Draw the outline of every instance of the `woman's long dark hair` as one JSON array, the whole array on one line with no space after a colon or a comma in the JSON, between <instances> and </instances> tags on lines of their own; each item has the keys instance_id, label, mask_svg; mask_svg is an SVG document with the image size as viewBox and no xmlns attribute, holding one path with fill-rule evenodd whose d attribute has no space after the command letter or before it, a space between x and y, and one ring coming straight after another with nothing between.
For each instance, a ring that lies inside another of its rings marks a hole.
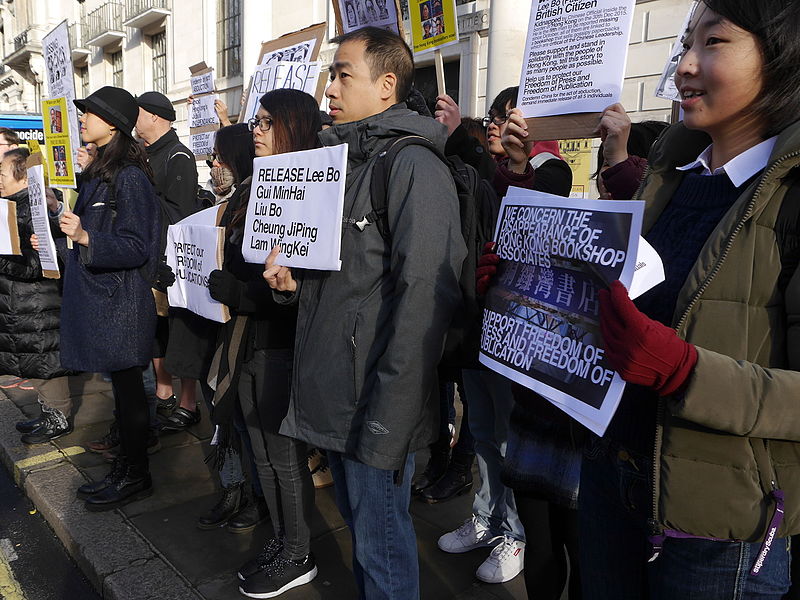
<instances>
[{"instance_id":1,"label":"woman's long dark hair","mask_svg":"<svg viewBox=\"0 0 800 600\"><path fill-rule=\"evenodd\" d=\"M237 186L245 179L251 176L253 171L253 160L255 156L255 148L252 135L246 123L238 123L230 126L223 127L217 131L214 143L218 161L230 169L233 174L234 182Z\"/></svg>"},{"instance_id":2,"label":"woman's long dark hair","mask_svg":"<svg viewBox=\"0 0 800 600\"><path fill-rule=\"evenodd\" d=\"M261 106L269 112L272 120L273 148L273 155L311 149L321 146L317 136L321 128L321 120L318 104L314 98L308 94L298 90L282 88L268 92L260 100ZM237 226L245 220L248 203L248 198L243 198L241 203L231 219L231 226Z\"/></svg>"},{"instance_id":3,"label":"woman's long dark hair","mask_svg":"<svg viewBox=\"0 0 800 600\"><path fill-rule=\"evenodd\" d=\"M84 171L83 176L88 179L97 178L108 183L115 180L117 174L122 168L132 165L141 169L152 183L154 177L146 153L142 145L118 131L107 145L98 151L94 159Z\"/></svg>"}]
</instances>

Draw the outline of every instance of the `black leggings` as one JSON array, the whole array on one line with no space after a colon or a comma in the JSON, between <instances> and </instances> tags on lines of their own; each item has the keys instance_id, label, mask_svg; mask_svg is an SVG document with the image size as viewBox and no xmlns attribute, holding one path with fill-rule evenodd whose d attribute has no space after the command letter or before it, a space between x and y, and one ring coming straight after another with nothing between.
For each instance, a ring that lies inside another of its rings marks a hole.
<instances>
[{"instance_id":1,"label":"black leggings","mask_svg":"<svg viewBox=\"0 0 800 600\"><path fill-rule=\"evenodd\" d=\"M121 455L126 457L129 464L147 470L148 458L146 449L149 430L149 415L147 399L145 394L141 367L131 367L120 371L112 372L111 376L115 402L116 415L119 427Z\"/></svg>"},{"instance_id":2,"label":"black leggings","mask_svg":"<svg viewBox=\"0 0 800 600\"><path fill-rule=\"evenodd\" d=\"M526 541L524 563L524 577L529 597L544 600L559 600L567 581L568 566L565 551L569 557L569 571L568 594L569 600L581 600L580 576L578 565L578 515L577 511L543 500L538 496L514 490L514 496L519 518L526 532Z\"/></svg>"}]
</instances>

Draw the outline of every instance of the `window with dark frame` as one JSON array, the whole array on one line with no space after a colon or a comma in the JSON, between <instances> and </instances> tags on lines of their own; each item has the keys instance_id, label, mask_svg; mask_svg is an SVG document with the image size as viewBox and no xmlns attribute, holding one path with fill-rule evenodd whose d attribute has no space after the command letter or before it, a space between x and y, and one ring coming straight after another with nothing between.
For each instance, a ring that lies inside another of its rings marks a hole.
<instances>
[{"instance_id":1,"label":"window with dark frame","mask_svg":"<svg viewBox=\"0 0 800 600\"><path fill-rule=\"evenodd\" d=\"M81 93L83 98L87 97L90 93L89 84L89 69L87 65L82 67L78 67L78 72L80 80L81 88Z\"/></svg>"},{"instance_id":2,"label":"window with dark frame","mask_svg":"<svg viewBox=\"0 0 800 600\"><path fill-rule=\"evenodd\" d=\"M163 31L152 36L153 68L153 89L166 95L167 83L166 41L166 32Z\"/></svg>"},{"instance_id":3,"label":"window with dark frame","mask_svg":"<svg viewBox=\"0 0 800 600\"><path fill-rule=\"evenodd\" d=\"M218 77L231 77L241 73L241 36L240 32L241 0L218 0L217 41L218 54L217 73Z\"/></svg>"},{"instance_id":4,"label":"window with dark frame","mask_svg":"<svg viewBox=\"0 0 800 600\"><path fill-rule=\"evenodd\" d=\"M123 88L123 61L122 50L109 54L112 71L112 86Z\"/></svg>"}]
</instances>

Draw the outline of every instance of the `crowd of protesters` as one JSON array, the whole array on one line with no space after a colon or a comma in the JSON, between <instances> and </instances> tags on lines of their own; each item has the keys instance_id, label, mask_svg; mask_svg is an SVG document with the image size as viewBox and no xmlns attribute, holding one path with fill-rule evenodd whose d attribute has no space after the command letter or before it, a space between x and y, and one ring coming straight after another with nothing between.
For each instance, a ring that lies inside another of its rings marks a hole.
<instances>
[{"instance_id":1,"label":"crowd of protesters","mask_svg":"<svg viewBox=\"0 0 800 600\"><path fill-rule=\"evenodd\" d=\"M105 87L75 103L81 112L80 189L73 207L57 192L47 191L47 204L64 279L43 277L28 202L25 150L11 130L0 130L0 195L17 203L22 256L0 256L0 371L17 378L4 385L26 388L36 378L42 415L17 425L25 445L47 442L73 431L68 376L80 372L103 373L112 383L115 403L113 427L88 447L112 462L107 476L77 488L89 511L109 510L154 493L147 455L160 449L159 436L193 427L201 420L197 395L203 396L215 429L213 453L221 490L218 502L197 520L197 527L245 533L269 519L273 536L237 571L242 595L267 599L312 581L318 572L309 528L315 489L333 483L337 505L352 535L353 573L362 599L420 598L417 541L409 510L411 500L443 503L472 489L474 460L479 480L469 516L455 532L443 531L437 546L446 553L487 552L474 576L487 583L503 583L523 573L530 598L705 600L791 597L791 537L800 530L800 390L798 331L800 320L800 97L798 93L800 6L790 1L702 0L685 33L675 81L681 95L682 123L632 123L619 103L606 108L599 122L598 188L602 199L641 199L646 203L642 234L663 258L666 280L633 302L618 280L601 292L601 326L607 358L628 385L606 435L597 437L532 391L477 364L481 302L501 262L492 238L500 200L511 185L568 197L573 177L555 142L535 142L511 87L497 94L483 122L463 115L450 95L427 100L413 87L414 57L402 39L382 29L364 28L339 37L330 72L327 115L306 93L288 89L267 92L250 122L232 124L222 102L208 184L199 186L195 159L171 127L176 112L166 96ZM277 245L263 265L247 263L241 255L254 158L348 143L340 271L316 271L281 267ZM218 224L225 229L223 267L209 276L209 295L229 308L232 319L222 325L164 303L174 275L165 262L166 227L207 206L219 206ZM414 475L415 455L429 452L426 468ZM453 332L463 335L458 352L450 352ZM463 405L459 431L455 428L456 399ZM476 217L471 230L464 230L464 211Z\"/></svg>"}]
</instances>

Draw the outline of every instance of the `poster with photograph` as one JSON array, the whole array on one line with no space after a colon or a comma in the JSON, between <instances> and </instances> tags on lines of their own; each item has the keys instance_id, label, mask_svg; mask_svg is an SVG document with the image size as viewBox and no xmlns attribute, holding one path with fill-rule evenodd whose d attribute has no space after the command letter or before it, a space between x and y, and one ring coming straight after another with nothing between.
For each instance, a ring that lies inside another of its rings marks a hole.
<instances>
[{"instance_id":1,"label":"poster with photograph","mask_svg":"<svg viewBox=\"0 0 800 600\"><path fill-rule=\"evenodd\" d=\"M412 47L415 54L439 48L458 43L459 39L455 0L409 0L409 9L412 34Z\"/></svg>"},{"instance_id":2,"label":"poster with photograph","mask_svg":"<svg viewBox=\"0 0 800 600\"><path fill-rule=\"evenodd\" d=\"M39 258L44 278L58 279L60 275L55 244L51 229L46 201L44 171L41 154L33 154L28 159L27 168L29 197L32 225L39 242Z\"/></svg>"},{"instance_id":3,"label":"poster with photograph","mask_svg":"<svg viewBox=\"0 0 800 600\"><path fill-rule=\"evenodd\" d=\"M511 187L501 206L495 237L501 259L494 284L487 293L483 321L480 363L537 392L599 435L603 434L619 403L625 383L606 361L599 323L599 291L617 278L630 288L635 269L643 207L643 202L575 200Z\"/></svg>"},{"instance_id":4,"label":"poster with photograph","mask_svg":"<svg viewBox=\"0 0 800 600\"><path fill-rule=\"evenodd\" d=\"M655 91L655 96L672 101L680 101L680 96L674 81L675 74L679 62L683 52L683 42L690 23L699 3L695 0L691 4L677 36L677 39L672 48L670 56L665 65L661 76Z\"/></svg>"},{"instance_id":5,"label":"poster with photograph","mask_svg":"<svg viewBox=\"0 0 800 600\"><path fill-rule=\"evenodd\" d=\"M635 0L533 0L530 15L517 104L526 118L582 113L600 113L608 106L620 100L634 9Z\"/></svg>"},{"instance_id":6,"label":"poster with photograph","mask_svg":"<svg viewBox=\"0 0 800 600\"><path fill-rule=\"evenodd\" d=\"M335 146L255 158L245 224L242 251L245 261L253 263L263 263L274 246L280 244L281 252L276 263L284 266L324 270L339 270L341 266L340 256L347 153L347 143Z\"/></svg>"},{"instance_id":7,"label":"poster with photograph","mask_svg":"<svg viewBox=\"0 0 800 600\"><path fill-rule=\"evenodd\" d=\"M338 33L348 33L369 26L386 29L401 36L403 35L402 21L398 16L400 12L398 0L332 0L335 14Z\"/></svg>"},{"instance_id":8,"label":"poster with photograph","mask_svg":"<svg viewBox=\"0 0 800 600\"><path fill-rule=\"evenodd\" d=\"M72 61L67 22L64 21L42 38L42 52L45 62L45 77L47 84L46 100L61 100L54 114L42 110L45 138L48 133L62 135L67 138L65 142L59 142L68 153L64 160L70 165L60 164L57 172L65 174L50 180L50 185L55 187L76 188L75 173L79 173L80 169L77 165L77 151L81 143L77 109L74 104L75 92Z\"/></svg>"},{"instance_id":9,"label":"poster with photograph","mask_svg":"<svg viewBox=\"0 0 800 600\"><path fill-rule=\"evenodd\" d=\"M69 131L68 122L68 109L65 96L49 100L43 100L41 104L44 123L45 151L49 184L54 187L75 187L75 177L72 142Z\"/></svg>"}]
</instances>

